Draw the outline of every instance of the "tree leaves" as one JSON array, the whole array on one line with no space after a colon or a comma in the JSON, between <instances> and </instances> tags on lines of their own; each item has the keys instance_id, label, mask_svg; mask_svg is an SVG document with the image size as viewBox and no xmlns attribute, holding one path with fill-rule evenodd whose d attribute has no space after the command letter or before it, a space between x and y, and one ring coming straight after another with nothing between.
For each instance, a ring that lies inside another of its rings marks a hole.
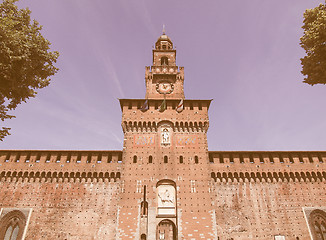
<instances>
[{"instance_id":1,"label":"tree leaves","mask_svg":"<svg viewBox=\"0 0 326 240\"><path fill-rule=\"evenodd\" d=\"M305 76L304 82L311 85L318 84L326 84L326 4L320 4L319 6L313 9L307 9L304 14L304 19L302 28L304 29L304 35L300 38L301 42L300 43L301 47L305 50L307 55L301 59L302 69L301 73Z\"/></svg>"},{"instance_id":2,"label":"tree leaves","mask_svg":"<svg viewBox=\"0 0 326 240\"><path fill-rule=\"evenodd\" d=\"M13 110L22 102L26 102L30 98L36 95L36 89L40 89L49 85L50 81L49 77L55 74L58 70L54 65L59 55L57 51L51 52L49 51L51 43L43 37L40 31L42 28L36 20L31 21L30 12L29 8L23 9L19 9L15 4L16 0L4 0L0 5L0 117L1 121L14 117L7 112ZM9 128L2 127L0 130L0 140L2 141L5 136L9 135Z\"/></svg>"}]
</instances>

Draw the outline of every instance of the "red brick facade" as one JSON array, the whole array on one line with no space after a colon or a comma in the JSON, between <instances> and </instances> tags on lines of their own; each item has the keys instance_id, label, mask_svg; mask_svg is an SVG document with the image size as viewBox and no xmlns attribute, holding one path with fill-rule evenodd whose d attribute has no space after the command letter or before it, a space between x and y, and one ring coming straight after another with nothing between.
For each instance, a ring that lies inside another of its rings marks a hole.
<instances>
[{"instance_id":1,"label":"red brick facade","mask_svg":"<svg viewBox=\"0 0 326 240\"><path fill-rule=\"evenodd\" d=\"M122 114L122 127L124 134L123 151L48 151L0 150L0 235L9 234L18 225L22 238L29 239L182 239L240 240L255 239L263 240L282 239L291 240L326 239L326 189L326 152L208 152L206 133L209 127L208 112L211 100L195 100L185 99L183 90L184 78L183 68L176 65L176 51L171 40L164 33L156 43L153 52L153 66L146 68L145 78L146 84L146 99L120 99ZM9 218L16 211L20 211L23 220Z\"/></svg>"}]
</instances>

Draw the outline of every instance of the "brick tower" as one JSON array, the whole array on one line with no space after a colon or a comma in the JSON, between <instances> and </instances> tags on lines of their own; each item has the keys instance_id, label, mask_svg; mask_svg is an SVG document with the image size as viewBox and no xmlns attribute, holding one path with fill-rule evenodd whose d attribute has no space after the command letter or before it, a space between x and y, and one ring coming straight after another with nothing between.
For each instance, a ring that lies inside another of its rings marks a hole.
<instances>
[{"instance_id":1,"label":"brick tower","mask_svg":"<svg viewBox=\"0 0 326 240\"><path fill-rule=\"evenodd\" d=\"M209 190L209 183L211 182L207 143L208 117L208 110L211 100L196 100L184 99L184 68L176 66L176 51L170 38L163 32L156 42L153 52L153 65L146 68L145 78L146 84L146 99L119 99L122 111L122 126L124 134L124 140L121 183L122 189L118 215L118 236L123 239L215 239L214 217Z\"/></svg>"}]
</instances>

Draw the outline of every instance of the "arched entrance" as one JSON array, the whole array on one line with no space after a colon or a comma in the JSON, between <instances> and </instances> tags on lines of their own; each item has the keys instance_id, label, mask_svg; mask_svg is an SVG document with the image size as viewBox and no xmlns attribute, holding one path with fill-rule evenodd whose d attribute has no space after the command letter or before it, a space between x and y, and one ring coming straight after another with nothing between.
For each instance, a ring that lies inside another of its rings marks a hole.
<instances>
[{"instance_id":1,"label":"arched entrance","mask_svg":"<svg viewBox=\"0 0 326 240\"><path fill-rule=\"evenodd\" d=\"M167 219L163 220L158 224L157 229L156 239L159 240L176 240L176 227L174 223L170 220Z\"/></svg>"}]
</instances>

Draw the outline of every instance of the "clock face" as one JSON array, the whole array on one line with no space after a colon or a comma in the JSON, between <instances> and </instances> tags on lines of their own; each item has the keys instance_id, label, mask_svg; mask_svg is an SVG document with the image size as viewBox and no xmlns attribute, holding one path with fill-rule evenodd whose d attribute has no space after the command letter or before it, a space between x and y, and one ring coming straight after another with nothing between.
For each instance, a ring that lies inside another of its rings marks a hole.
<instances>
[{"instance_id":1,"label":"clock face","mask_svg":"<svg viewBox=\"0 0 326 240\"><path fill-rule=\"evenodd\" d=\"M168 94L172 93L174 89L174 85L171 83L167 83L161 82L163 83L158 83L156 84L156 88L157 92L161 93L162 94Z\"/></svg>"}]
</instances>

